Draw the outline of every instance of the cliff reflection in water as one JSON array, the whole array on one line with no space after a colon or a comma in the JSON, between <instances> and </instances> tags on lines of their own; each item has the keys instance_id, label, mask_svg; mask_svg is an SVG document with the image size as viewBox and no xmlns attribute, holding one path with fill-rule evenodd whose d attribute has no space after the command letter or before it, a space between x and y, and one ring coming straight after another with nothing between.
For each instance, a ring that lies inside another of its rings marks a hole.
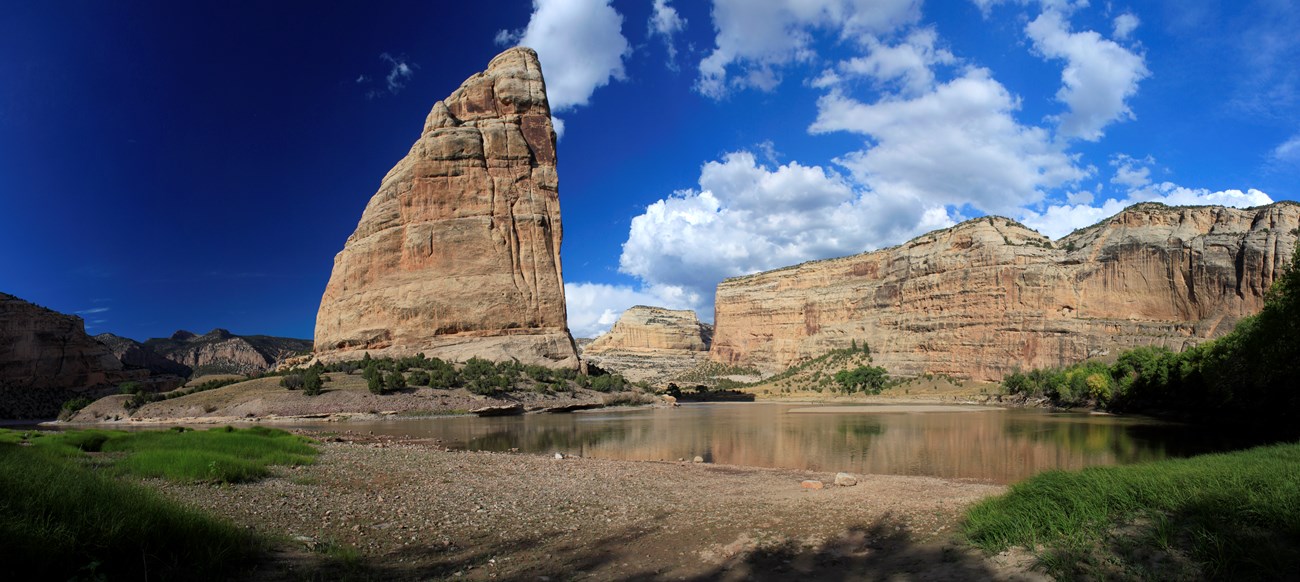
<instances>
[{"instance_id":1,"label":"cliff reflection in water","mask_svg":"<svg viewBox=\"0 0 1300 582\"><path fill-rule=\"evenodd\" d=\"M644 409L575 414L487 418L461 417L348 424L350 429L435 438L448 447L480 450L575 454L587 457L634 460L688 460L698 455L712 463L862 473L921 475L1009 483L1046 470L1130 463L1232 448L1233 444L1185 427L1141 419L1025 410L986 409L956 412L890 412L890 406L862 407L862 412L790 413L791 405L756 403L686 405L675 409Z\"/></svg>"}]
</instances>

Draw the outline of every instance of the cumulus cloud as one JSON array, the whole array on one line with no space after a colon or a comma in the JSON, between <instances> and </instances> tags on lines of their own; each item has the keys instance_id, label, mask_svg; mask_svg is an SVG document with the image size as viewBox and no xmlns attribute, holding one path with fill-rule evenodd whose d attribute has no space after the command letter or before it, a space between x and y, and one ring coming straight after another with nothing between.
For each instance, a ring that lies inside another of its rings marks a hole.
<instances>
[{"instance_id":1,"label":"cumulus cloud","mask_svg":"<svg viewBox=\"0 0 1300 582\"><path fill-rule=\"evenodd\" d=\"M676 9L669 5L668 0L654 0L652 14L648 22L648 36L660 36L666 47L668 67L676 71L676 49L674 36L685 29L686 20L680 16Z\"/></svg>"},{"instance_id":2,"label":"cumulus cloud","mask_svg":"<svg viewBox=\"0 0 1300 582\"><path fill-rule=\"evenodd\" d=\"M938 36L935 29L926 27L913 31L901 42L895 45L888 45L873 36L864 38L862 42L867 55L846 60L837 64L835 69L827 71L812 83L814 87L825 88L837 85L844 80L856 77L867 77L883 88L896 87L899 92L916 96L931 89L935 82L935 75L932 67L940 64L950 65L956 62L954 55L945 49L936 47Z\"/></svg>"},{"instance_id":3,"label":"cumulus cloud","mask_svg":"<svg viewBox=\"0 0 1300 582\"><path fill-rule=\"evenodd\" d=\"M1088 175L1088 170L1077 167L1074 156L1065 154L1042 128L1021 125L1012 117L1020 102L982 68L971 68L958 78L938 86L927 93L909 99L887 98L868 105L834 90L818 100L818 116L808 130L815 134L844 130L869 136L873 143L863 150L850 153L835 160L850 171L854 179L880 195L919 200L936 205L970 205L985 212L1006 213L1043 199L1043 190L1076 181Z\"/></svg>"},{"instance_id":4,"label":"cumulus cloud","mask_svg":"<svg viewBox=\"0 0 1300 582\"><path fill-rule=\"evenodd\" d=\"M620 271L636 277L652 288L679 290L684 303L710 311L716 284L723 278L773 269L815 259L843 256L899 241L922 232L947 226L953 222L942 205L906 196L883 196L857 188L837 172L793 162L773 168L759 164L753 152L743 151L726 154L721 161L711 161L702 166L698 189L681 190L648 206L643 214L634 218L620 258Z\"/></svg>"},{"instance_id":5,"label":"cumulus cloud","mask_svg":"<svg viewBox=\"0 0 1300 582\"><path fill-rule=\"evenodd\" d=\"M1113 36L1118 39L1125 40L1129 38L1139 25L1140 21L1137 16L1126 12L1114 18L1113 23Z\"/></svg>"},{"instance_id":6,"label":"cumulus cloud","mask_svg":"<svg viewBox=\"0 0 1300 582\"><path fill-rule=\"evenodd\" d=\"M1055 97L1070 109L1059 118L1059 133L1065 137L1096 141L1103 136L1103 128L1113 122L1135 117L1125 101L1138 90L1138 82L1150 74L1142 56L1134 53L1114 42L1103 38L1096 31L1071 32L1061 12L1055 9L1047 9L1025 27L1036 51L1046 58L1066 60L1066 65L1062 73L1062 86Z\"/></svg>"},{"instance_id":7,"label":"cumulus cloud","mask_svg":"<svg viewBox=\"0 0 1300 582\"><path fill-rule=\"evenodd\" d=\"M1138 160L1126 155L1121 154L1112 159L1111 163L1116 169L1115 175L1111 178L1111 183L1126 186L1131 189L1141 188L1151 183L1149 165L1155 162L1149 155L1146 159Z\"/></svg>"},{"instance_id":8,"label":"cumulus cloud","mask_svg":"<svg viewBox=\"0 0 1300 582\"><path fill-rule=\"evenodd\" d=\"M731 89L748 87L770 90L781 82L780 67L793 62L809 61L814 58L813 31L830 30L844 38L891 32L920 18L920 0L810 0L798 2L790 0L714 0L712 15L716 32L715 47L699 64L699 78L695 87L700 93L716 99L724 97Z\"/></svg>"},{"instance_id":9,"label":"cumulus cloud","mask_svg":"<svg viewBox=\"0 0 1300 582\"><path fill-rule=\"evenodd\" d=\"M1092 225L1119 212L1130 205L1142 202L1157 202L1173 206L1184 205L1217 205L1242 208L1271 204L1273 200L1268 194L1255 189L1214 191L1184 187L1168 182L1150 184L1129 190L1124 199L1110 199L1098 206L1086 204L1051 205L1041 212L1026 211L1018 218L1025 224L1054 239L1062 237L1077 229Z\"/></svg>"},{"instance_id":10,"label":"cumulus cloud","mask_svg":"<svg viewBox=\"0 0 1300 582\"><path fill-rule=\"evenodd\" d=\"M698 297L693 297L679 289L668 287L651 287L640 289L625 285L613 285L598 283L577 282L565 284L566 305L570 330L574 337L593 338L607 332L625 310L636 305L645 305L677 309L694 309L699 307L700 301Z\"/></svg>"},{"instance_id":11,"label":"cumulus cloud","mask_svg":"<svg viewBox=\"0 0 1300 582\"><path fill-rule=\"evenodd\" d=\"M621 31L623 17L605 0L534 0L534 9L527 27L520 31L499 31L496 38L499 45L515 44L530 47L538 52L546 82L548 99L553 111L561 112L588 104L595 90L606 85L612 80L625 79L624 59L632 51Z\"/></svg>"}]
</instances>

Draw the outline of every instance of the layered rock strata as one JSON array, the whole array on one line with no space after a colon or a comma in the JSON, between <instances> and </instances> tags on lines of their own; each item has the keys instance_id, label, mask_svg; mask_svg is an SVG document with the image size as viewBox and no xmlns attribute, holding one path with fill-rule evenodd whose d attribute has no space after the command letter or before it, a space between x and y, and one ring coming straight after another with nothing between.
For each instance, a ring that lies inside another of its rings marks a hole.
<instances>
[{"instance_id":1,"label":"layered rock strata","mask_svg":"<svg viewBox=\"0 0 1300 582\"><path fill-rule=\"evenodd\" d=\"M168 338L152 338L141 344L137 344L143 351L150 352L184 368L184 375L200 376L206 374L250 374L275 369L280 363L289 358L312 352L313 344L308 340L259 335L237 335L221 328L216 328L205 334L199 335L183 330L178 331ZM126 365L132 364L124 359Z\"/></svg>"},{"instance_id":2,"label":"layered rock strata","mask_svg":"<svg viewBox=\"0 0 1300 582\"><path fill-rule=\"evenodd\" d=\"M1066 365L1094 357L1112 357L1131 347L1154 345L1179 350L1230 331L1237 321L1261 309L1265 292L1290 261L1300 225L1300 204L1282 202L1257 208L1133 206L1111 218L1055 241L1005 218L985 217L920 236L900 246L838 259L819 261L723 281L716 294L716 331L711 352L713 361L756 367L770 373L832 349L867 342L877 364L900 375L932 373L994 382L1011 370Z\"/></svg>"},{"instance_id":3,"label":"layered rock strata","mask_svg":"<svg viewBox=\"0 0 1300 582\"><path fill-rule=\"evenodd\" d=\"M359 357L363 354L400 356L418 353L460 361L473 356L561 367L577 367L578 359L568 330L560 260L561 229L555 141L541 68L534 51L520 46L494 57L486 71L470 77L450 97L433 105L420 138L384 178L342 251L338 254L318 312L315 333L316 352L324 361Z\"/></svg>"},{"instance_id":4,"label":"layered rock strata","mask_svg":"<svg viewBox=\"0 0 1300 582\"><path fill-rule=\"evenodd\" d=\"M58 414L61 404L76 396L98 397L118 382L147 378L147 372L126 370L108 348L86 335L82 318L46 309L8 294L0 293L0 418L48 418Z\"/></svg>"},{"instance_id":5,"label":"layered rock strata","mask_svg":"<svg viewBox=\"0 0 1300 582\"><path fill-rule=\"evenodd\" d=\"M658 307L634 306L623 313L610 331L591 342L583 351L583 358L605 370L623 375L630 380L662 383L707 361L709 345L712 339L712 327L699 321L693 310L671 310Z\"/></svg>"}]
</instances>

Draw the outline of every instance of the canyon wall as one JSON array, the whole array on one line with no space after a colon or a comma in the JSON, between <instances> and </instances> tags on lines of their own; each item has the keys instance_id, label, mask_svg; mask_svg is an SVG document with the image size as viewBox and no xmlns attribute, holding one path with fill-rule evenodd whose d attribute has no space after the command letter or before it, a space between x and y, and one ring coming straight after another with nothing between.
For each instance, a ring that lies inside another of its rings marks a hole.
<instances>
[{"instance_id":1,"label":"canyon wall","mask_svg":"<svg viewBox=\"0 0 1300 582\"><path fill-rule=\"evenodd\" d=\"M0 293L0 418L52 418L58 413L62 402L77 396L96 398L120 382L147 378L148 372L124 370L121 363L108 348L87 335L81 317L59 313L7 294Z\"/></svg>"},{"instance_id":2,"label":"canyon wall","mask_svg":"<svg viewBox=\"0 0 1300 582\"><path fill-rule=\"evenodd\" d=\"M316 353L322 360L359 359L365 351L375 356L400 356L418 353L459 361L475 356L496 360L518 359L529 364L576 368L579 361L568 329L560 259L561 227L556 166L556 141L540 65L534 50L518 47L495 56L485 72L472 76L446 99L435 104L426 119L421 136L383 180L335 262L317 316L315 338Z\"/></svg>"},{"instance_id":3,"label":"canyon wall","mask_svg":"<svg viewBox=\"0 0 1300 582\"><path fill-rule=\"evenodd\" d=\"M868 343L877 364L898 375L939 374L994 382L1012 370L1066 365L1092 357L1113 357L1125 349L1149 344L1178 350L1229 332L1239 319L1257 312L1271 283L1289 263L1300 226L1300 204L1281 202L1253 209L1138 204L1098 224L1053 241L1013 221L998 217L983 217L918 237L902 245L843 258L812 262L724 281L717 289L712 361L776 372L802 360L856 343Z\"/></svg>"}]
</instances>

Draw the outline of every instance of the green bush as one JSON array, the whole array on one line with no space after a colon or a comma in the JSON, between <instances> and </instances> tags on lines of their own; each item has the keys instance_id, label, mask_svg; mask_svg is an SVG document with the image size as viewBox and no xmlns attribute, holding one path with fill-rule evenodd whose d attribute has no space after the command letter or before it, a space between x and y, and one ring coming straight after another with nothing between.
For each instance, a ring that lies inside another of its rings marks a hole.
<instances>
[{"instance_id":1,"label":"green bush","mask_svg":"<svg viewBox=\"0 0 1300 582\"><path fill-rule=\"evenodd\" d=\"M472 393L483 395L490 395L507 390L510 386L509 378L499 373L497 366L490 361L475 357L466 362L460 371L460 378L465 387Z\"/></svg>"},{"instance_id":2,"label":"green bush","mask_svg":"<svg viewBox=\"0 0 1300 582\"><path fill-rule=\"evenodd\" d=\"M386 393L386 387L383 378L377 372L367 377L367 384L369 392L378 395L382 395Z\"/></svg>"},{"instance_id":3,"label":"green bush","mask_svg":"<svg viewBox=\"0 0 1300 582\"><path fill-rule=\"evenodd\" d=\"M409 373L407 377L407 383L412 386L430 386L430 374L423 370L416 370Z\"/></svg>"},{"instance_id":4,"label":"green bush","mask_svg":"<svg viewBox=\"0 0 1300 582\"><path fill-rule=\"evenodd\" d=\"M406 380L404 374L400 371L396 370L389 373L386 379L385 383L388 389L401 389L406 387Z\"/></svg>"},{"instance_id":5,"label":"green bush","mask_svg":"<svg viewBox=\"0 0 1300 582\"><path fill-rule=\"evenodd\" d=\"M305 395L310 396L316 396L323 392L323 378L321 374L321 369L314 365L304 373L302 379L302 387Z\"/></svg>"}]
</instances>

